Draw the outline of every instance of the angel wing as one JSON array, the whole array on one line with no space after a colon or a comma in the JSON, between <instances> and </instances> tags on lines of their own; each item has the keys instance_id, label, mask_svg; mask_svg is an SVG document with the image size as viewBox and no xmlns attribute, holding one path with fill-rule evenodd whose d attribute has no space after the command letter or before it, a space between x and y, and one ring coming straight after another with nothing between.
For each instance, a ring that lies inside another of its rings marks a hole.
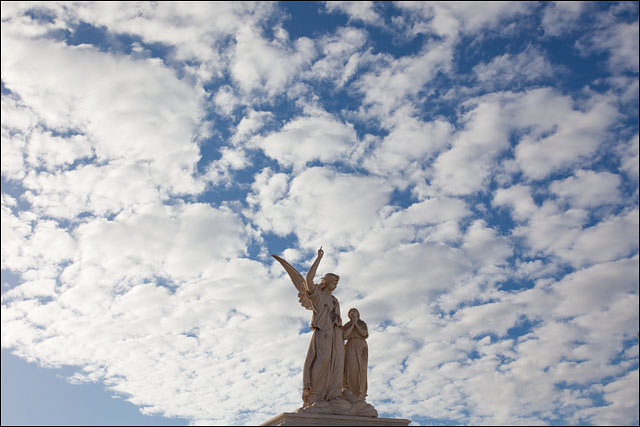
<instances>
[{"instance_id":1,"label":"angel wing","mask_svg":"<svg viewBox=\"0 0 640 427\"><path fill-rule=\"evenodd\" d=\"M292 266L288 262L282 258L276 255L272 254L273 257L281 264L288 274L297 290L298 290L298 296L300 304L305 308L312 311L312 306L311 301L307 295L306 287L305 285L306 281L304 277Z\"/></svg>"}]
</instances>

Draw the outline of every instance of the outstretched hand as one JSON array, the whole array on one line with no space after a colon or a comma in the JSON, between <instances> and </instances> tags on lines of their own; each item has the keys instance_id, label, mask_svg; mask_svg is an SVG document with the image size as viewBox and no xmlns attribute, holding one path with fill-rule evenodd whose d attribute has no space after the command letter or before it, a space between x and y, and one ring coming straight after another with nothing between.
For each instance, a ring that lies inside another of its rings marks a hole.
<instances>
[{"instance_id":1,"label":"outstretched hand","mask_svg":"<svg viewBox=\"0 0 640 427\"><path fill-rule=\"evenodd\" d=\"M324 252L322 248L323 247L320 247L317 252L318 258L322 258L324 254Z\"/></svg>"}]
</instances>

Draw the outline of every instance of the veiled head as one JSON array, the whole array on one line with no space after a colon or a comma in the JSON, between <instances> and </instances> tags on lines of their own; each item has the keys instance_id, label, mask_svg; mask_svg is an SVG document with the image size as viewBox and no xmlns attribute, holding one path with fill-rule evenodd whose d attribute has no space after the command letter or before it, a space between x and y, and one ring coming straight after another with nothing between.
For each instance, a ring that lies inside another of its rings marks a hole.
<instances>
[{"instance_id":1,"label":"veiled head","mask_svg":"<svg viewBox=\"0 0 640 427\"><path fill-rule=\"evenodd\" d=\"M336 289L339 280L339 276L335 274L331 273L326 273L321 279L319 286L322 290L326 289L330 291L332 291Z\"/></svg>"}]
</instances>

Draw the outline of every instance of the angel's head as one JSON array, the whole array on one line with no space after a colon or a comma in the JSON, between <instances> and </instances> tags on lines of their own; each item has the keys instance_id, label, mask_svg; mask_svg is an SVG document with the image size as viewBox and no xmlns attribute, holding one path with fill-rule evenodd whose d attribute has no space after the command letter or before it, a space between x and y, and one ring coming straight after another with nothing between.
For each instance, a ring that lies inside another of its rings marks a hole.
<instances>
[{"instance_id":1,"label":"angel's head","mask_svg":"<svg viewBox=\"0 0 640 427\"><path fill-rule=\"evenodd\" d=\"M339 280L339 276L335 274L331 273L327 273L322 277L318 287L322 290L326 289L331 292L335 290L337 286Z\"/></svg>"}]
</instances>

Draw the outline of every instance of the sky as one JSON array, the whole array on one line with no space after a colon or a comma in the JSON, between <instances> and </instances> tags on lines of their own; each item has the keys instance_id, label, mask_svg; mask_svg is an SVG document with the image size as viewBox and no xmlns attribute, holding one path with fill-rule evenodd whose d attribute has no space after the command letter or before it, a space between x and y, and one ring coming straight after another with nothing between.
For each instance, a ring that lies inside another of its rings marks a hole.
<instances>
[{"instance_id":1,"label":"sky","mask_svg":"<svg viewBox=\"0 0 640 427\"><path fill-rule=\"evenodd\" d=\"M311 313L299 305L295 288L271 254L281 255L305 275L321 245L326 253L317 274L333 272L341 276L336 293L343 315L356 306L369 327L368 399L383 417L411 418L414 425L638 425L638 351L639 271L638 2L459 2L356 2L62 2L3 2L1 31L2 309L2 424L254 425L301 406L302 367L309 342Z\"/></svg>"}]
</instances>

